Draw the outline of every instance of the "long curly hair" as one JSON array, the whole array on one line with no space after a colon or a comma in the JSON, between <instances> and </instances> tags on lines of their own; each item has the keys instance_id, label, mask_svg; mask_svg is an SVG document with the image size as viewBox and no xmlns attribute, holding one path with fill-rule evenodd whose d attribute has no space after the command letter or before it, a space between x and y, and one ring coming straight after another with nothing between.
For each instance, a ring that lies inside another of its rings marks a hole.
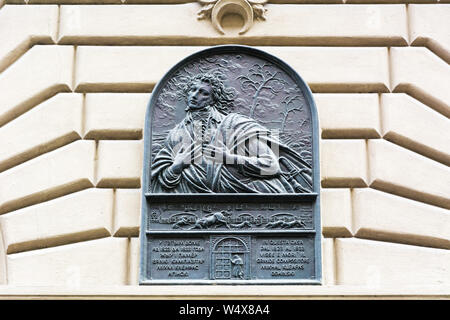
<instances>
[{"instance_id":1,"label":"long curly hair","mask_svg":"<svg viewBox=\"0 0 450 320\"><path fill-rule=\"evenodd\" d=\"M212 91L213 105L218 111L225 115L229 113L233 108L233 103L235 96L235 92L233 88L226 88L223 82L218 74L204 73L206 74L198 74L193 76L189 78L186 84L183 89L184 96L187 97L188 93L195 84L201 82L208 83L212 87Z\"/></svg>"}]
</instances>

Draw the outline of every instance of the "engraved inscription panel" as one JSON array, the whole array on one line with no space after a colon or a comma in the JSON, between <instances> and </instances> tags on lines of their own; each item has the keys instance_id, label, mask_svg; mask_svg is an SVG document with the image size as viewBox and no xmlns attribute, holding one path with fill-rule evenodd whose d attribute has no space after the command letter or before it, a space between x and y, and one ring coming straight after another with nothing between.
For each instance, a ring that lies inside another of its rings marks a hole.
<instances>
[{"instance_id":1,"label":"engraved inscription panel","mask_svg":"<svg viewBox=\"0 0 450 320\"><path fill-rule=\"evenodd\" d=\"M149 238L150 250L148 255L151 273L149 274L149 278L158 279L208 279L209 267L209 248L204 238L193 237L185 238L180 238Z\"/></svg>"},{"instance_id":2,"label":"engraved inscription panel","mask_svg":"<svg viewBox=\"0 0 450 320\"><path fill-rule=\"evenodd\" d=\"M152 266L148 270L147 278L154 280L216 280L235 281L263 279L268 280L289 280L302 278L313 279L315 274L314 267L315 254L314 249L314 239L310 236L293 236L281 237L259 236L244 234L236 235L206 235L202 237L195 236L191 237L175 237L155 236L149 237L148 264Z\"/></svg>"},{"instance_id":3,"label":"engraved inscription panel","mask_svg":"<svg viewBox=\"0 0 450 320\"><path fill-rule=\"evenodd\" d=\"M263 279L290 279L313 278L314 272L314 248L313 244L314 240L312 237L297 238L299 237L259 237L254 243L254 257L257 259L254 267L254 274L256 278Z\"/></svg>"}]
</instances>

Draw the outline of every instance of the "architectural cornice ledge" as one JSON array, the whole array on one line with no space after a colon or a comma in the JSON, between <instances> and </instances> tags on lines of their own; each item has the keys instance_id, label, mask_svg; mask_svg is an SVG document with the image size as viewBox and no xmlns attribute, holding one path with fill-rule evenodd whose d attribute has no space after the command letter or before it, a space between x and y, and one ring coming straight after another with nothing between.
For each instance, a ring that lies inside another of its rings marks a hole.
<instances>
[{"instance_id":1,"label":"architectural cornice ledge","mask_svg":"<svg viewBox=\"0 0 450 320\"><path fill-rule=\"evenodd\" d=\"M238 291L235 286L147 286L98 286L77 288L60 286L12 286L0 286L0 300L13 299L43 299L161 299L208 299L212 300L219 299L279 299L283 300L290 299L450 299L450 286L419 286L388 288L380 288L360 286L293 286L289 285L279 286L240 286Z\"/></svg>"}]
</instances>

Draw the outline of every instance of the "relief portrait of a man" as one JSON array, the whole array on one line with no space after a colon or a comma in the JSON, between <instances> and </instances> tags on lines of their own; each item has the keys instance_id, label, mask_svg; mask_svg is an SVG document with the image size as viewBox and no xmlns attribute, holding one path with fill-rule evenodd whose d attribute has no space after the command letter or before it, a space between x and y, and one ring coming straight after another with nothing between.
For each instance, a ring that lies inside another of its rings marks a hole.
<instances>
[{"instance_id":1,"label":"relief portrait of a man","mask_svg":"<svg viewBox=\"0 0 450 320\"><path fill-rule=\"evenodd\" d=\"M275 132L266 128L255 120L251 118L233 111L233 91L225 86L222 80L215 75L206 73L191 76L183 90L187 101L186 114L183 120L170 130L161 149L152 160L150 190L154 193L306 193L312 192L311 166L293 149L282 143Z\"/></svg>"}]
</instances>

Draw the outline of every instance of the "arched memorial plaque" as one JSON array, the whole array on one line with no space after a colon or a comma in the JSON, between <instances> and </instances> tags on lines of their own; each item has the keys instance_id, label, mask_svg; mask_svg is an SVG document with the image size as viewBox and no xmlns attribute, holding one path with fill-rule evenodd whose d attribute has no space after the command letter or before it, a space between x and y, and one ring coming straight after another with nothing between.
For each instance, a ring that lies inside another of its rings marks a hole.
<instances>
[{"instance_id":1,"label":"arched memorial plaque","mask_svg":"<svg viewBox=\"0 0 450 320\"><path fill-rule=\"evenodd\" d=\"M209 48L187 57L172 68L155 87L147 110L144 137L145 142L142 187L142 208L140 284L321 284L321 252L319 146L317 113L310 89L295 71L279 59L262 51L244 46L228 45Z\"/></svg>"}]
</instances>

